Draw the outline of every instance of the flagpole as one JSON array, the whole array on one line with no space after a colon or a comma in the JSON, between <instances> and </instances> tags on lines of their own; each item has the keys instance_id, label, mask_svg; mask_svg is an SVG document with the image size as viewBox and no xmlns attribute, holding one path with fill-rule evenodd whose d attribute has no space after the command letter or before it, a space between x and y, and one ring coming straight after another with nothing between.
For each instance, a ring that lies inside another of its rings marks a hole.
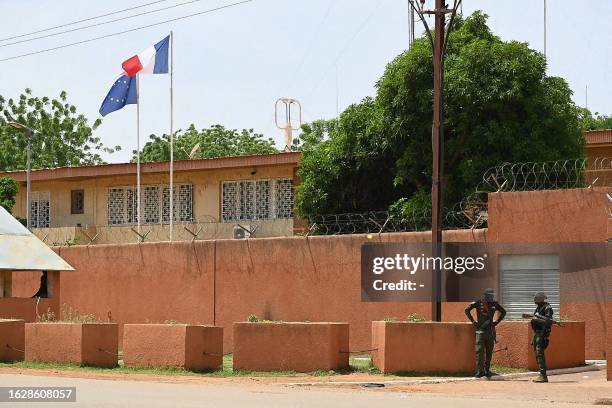
<instances>
[{"instance_id":1,"label":"flagpole","mask_svg":"<svg viewBox=\"0 0 612 408\"><path fill-rule=\"evenodd\" d=\"M173 31L170 31L170 241L173 241L174 210L174 182L173 178L174 174L174 168L173 145L174 141L173 126L173 113L174 109L173 90L173 70L174 66L173 55L174 48Z\"/></svg>"},{"instance_id":2,"label":"flagpole","mask_svg":"<svg viewBox=\"0 0 612 408\"><path fill-rule=\"evenodd\" d=\"M140 154L140 116L139 93L139 76L137 73L136 78L136 94L137 116L137 181L137 230L140 235L141 232L141 177Z\"/></svg>"}]
</instances>

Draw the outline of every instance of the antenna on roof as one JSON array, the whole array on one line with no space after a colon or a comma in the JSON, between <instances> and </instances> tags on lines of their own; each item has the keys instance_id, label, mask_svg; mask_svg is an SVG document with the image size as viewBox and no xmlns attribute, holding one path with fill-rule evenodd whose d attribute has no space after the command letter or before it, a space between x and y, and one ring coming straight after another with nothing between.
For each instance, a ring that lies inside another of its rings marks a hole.
<instances>
[{"instance_id":1,"label":"antenna on roof","mask_svg":"<svg viewBox=\"0 0 612 408\"><path fill-rule=\"evenodd\" d=\"M301 104L298 100L289 98L279 98L275 104L275 122L277 127L284 130L285 138L285 151L290 151L293 143L293 138L292 134L294 130L296 131L300 129L302 122ZM279 122L279 106L282 102L284 106L284 115L285 117L283 126ZM297 116L299 121L295 122L292 118L292 106L295 105L298 109Z\"/></svg>"},{"instance_id":2,"label":"antenna on roof","mask_svg":"<svg viewBox=\"0 0 612 408\"><path fill-rule=\"evenodd\" d=\"M196 143L193 147L188 156L190 160L193 160L200 150L200 143Z\"/></svg>"}]
</instances>

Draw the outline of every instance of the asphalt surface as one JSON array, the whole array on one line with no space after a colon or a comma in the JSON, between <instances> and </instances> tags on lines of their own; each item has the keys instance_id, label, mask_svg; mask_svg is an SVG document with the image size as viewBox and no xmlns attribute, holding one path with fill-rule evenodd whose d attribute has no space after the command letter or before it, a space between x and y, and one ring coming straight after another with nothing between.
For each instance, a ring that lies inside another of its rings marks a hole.
<instances>
[{"instance_id":1,"label":"asphalt surface","mask_svg":"<svg viewBox=\"0 0 612 408\"><path fill-rule=\"evenodd\" d=\"M412 390L373 389L351 388L291 387L271 384L251 385L221 384L198 384L119 380L109 380L25 375L21 374L0 374L0 387L22 387L43 386L76 387L77 402L54 403L50 402L40 403L21 402L17 403L0 403L0 407L4 406L27 407L148 407L267 407L333 407L337 408L384 407L432 407L474 408L485 407L507 408L526 407L534 408L543 407L593 407L593 402L579 401L565 402L536 398L515 398L513 393L484 393L480 395L469 394L464 395L442 388L419 392ZM584 387L583 392L588 393L588 386ZM555 381L564 381L561 377ZM482 384L484 388L488 387L488 384ZM598 380L598 387L602 386Z\"/></svg>"}]
</instances>

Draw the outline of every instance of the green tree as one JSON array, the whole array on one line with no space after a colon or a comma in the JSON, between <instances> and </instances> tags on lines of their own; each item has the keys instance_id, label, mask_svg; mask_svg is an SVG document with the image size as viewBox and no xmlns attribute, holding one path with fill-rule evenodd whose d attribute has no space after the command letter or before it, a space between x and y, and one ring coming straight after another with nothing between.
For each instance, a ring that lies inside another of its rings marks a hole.
<instances>
[{"instance_id":1,"label":"green tree","mask_svg":"<svg viewBox=\"0 0 612 408\"><path fill-rule=\"evenodd\" d=\"M582 109L583 119L583 129L587 131L594 130L599 130L612 129L612 116L602 115L596 111L593 115L588 109Z\"/></svg>"},{"instance_id":2,"label":"green tree","mask_svg":"<svg viewBox=\"0 0 612 408\"><path fill-rule=\"evenodd\" d=\"M178 160L247 155L252 154L267 154L277 152L272 139L264 139L263 135L256 133L251 129L236 130L228 129L220 125L214 125L208 129L197 130L192 123L186 131L179 130L175 135L174 146L174 158ZM140 154L141 162L153 162L170 160L169 135L165 134L161 136L151 135L150 140L143 147ZM136 158L136 151L132 151L134 155L133 162Z\"/></svg>"},{"instance_id":3,"label":"green tree","mask_svg":"<svg viewBox=\"0 0 612 408\"><path fill-rule=\"evenodd\" d=\"M10 122L17 122L33 129L36 133L32 141L32 168L46 168L98 164L103 163L100 152L112 153L121 147L107 148L103 145L98 137L93 136L93 130L102 122L98 119L91 128L85 116L77 112L77 108L68 102L66 92L62 91L58 99L33 96L31 89L26 89L17 100L0 97L0 170L21 170L26 168L26 152L27 140L22 132L6 125Z\"/></svg>"},{"instance_id":4,"label":"green tree","mask_svg":"<svg viewBox=\"0 0 612 408\"><path fill-rule=\"evenodd\" d=\"M18 191L18 184L13 178L9 177L0 177L0 206L4 208L10 213L16 201L16 195Z\"/></svg>"},{"instance_id":5,"label":"green tree","mask_svg":"<svg viewBox=\"0 0 612 408\"><path fill-rule=\"evenodd\" d=\"M546 60L542 54L529 48L527 44L514 41L504 42L490 31L484 14L477 12L464 20L459 19L452 33L445 63L445 164L444 168L445 206L452 206L473 191L488 168L506 162L551 160L582 157L582 115L571 99L572 93L564 79L546 76ZM367 99L342 113L337 129L329 131L326 138L313 137L313 127L307 125L301 138L303 152L300 174L303 184L298 190L297 211L302 216L330 213L385 209L393 205L394 211L401 213L404 208L414 213L417 207L430 206L427 197L431 189L431 141L433 64L431 46L426 37L414 41L413 47L390 63L376 86L376 99Z\"/></svg>"}]
</instances>

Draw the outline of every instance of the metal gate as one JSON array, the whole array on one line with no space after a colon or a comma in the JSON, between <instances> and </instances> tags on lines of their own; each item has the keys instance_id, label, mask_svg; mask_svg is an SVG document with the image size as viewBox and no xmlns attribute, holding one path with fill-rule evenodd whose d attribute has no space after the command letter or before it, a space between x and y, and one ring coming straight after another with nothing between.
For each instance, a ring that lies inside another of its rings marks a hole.
<instances>
[{"instance_id":1,"label":"metal gate","mask_svg":"<svg viewBox=\"0 0 612 408\"><path fill-rule=\"evenodd\" d=\"M520 320L522 313L532 313L535 308L533 297L534 293L540 291L545 292L555 312L555 316L559 317L560 295L559 254L531 254L527 255L500 255L501 289L501 303L508 312L507 318Z\"/></svg>"}]
</instances>

